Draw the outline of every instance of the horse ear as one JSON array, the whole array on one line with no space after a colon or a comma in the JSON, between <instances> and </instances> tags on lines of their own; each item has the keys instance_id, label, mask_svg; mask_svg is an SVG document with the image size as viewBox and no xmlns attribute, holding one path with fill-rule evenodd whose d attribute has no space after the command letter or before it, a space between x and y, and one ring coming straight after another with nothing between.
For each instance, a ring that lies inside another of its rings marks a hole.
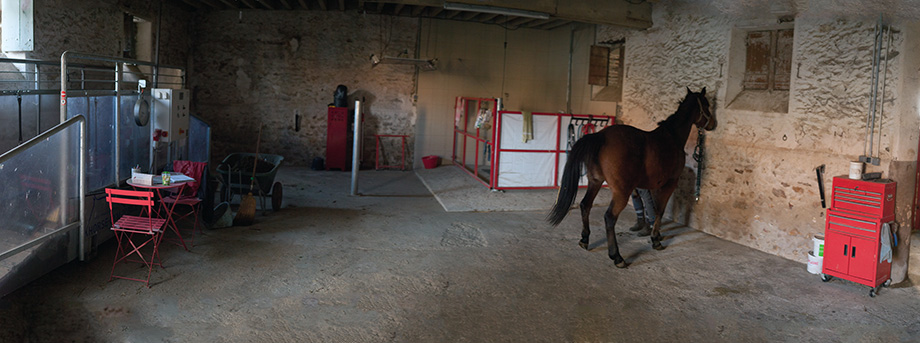
<instances>
[{"instance_id":1,"label":"horse ear","mask_svg":"<svg viewBox=\"0 0 920 343\"><path fill-rule=\"evenodd\" d=\"M686 88L687 89L687 93L688 95L692 94L692 92L689 87L688 85Z\"/></svg>"},{"instance_id":2,"label":"horse ear","mask_svg":"<svg viewBox=\"0 0 920 343\"><path fill-rule=\"evenodd\" d=\"M705 96L706 92L706 87L703 87L700 93L700 94Z\"/></svg>"}]
</instances>

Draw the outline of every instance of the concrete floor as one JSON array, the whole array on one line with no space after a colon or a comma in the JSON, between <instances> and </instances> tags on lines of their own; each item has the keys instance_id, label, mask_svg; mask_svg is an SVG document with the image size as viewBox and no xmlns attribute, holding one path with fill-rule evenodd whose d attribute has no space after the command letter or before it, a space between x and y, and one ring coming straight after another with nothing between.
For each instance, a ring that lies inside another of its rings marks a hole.
<instances>
[{"instance_id":1,"label":"concrete floor","mask_svg":"<svg viewBox=\"0 0 920 343\"><path fill-rule=\"evenodd\" d=\"M621 271L606 256L601 210L594 213L591 252L578 248L579 218L574 210L557 229L543 222L544 212L445 212L412 172L363 172L360 197L348 197L349 173L317 172L302 168L284 168L276 179L285 183L285 209L256 218L256 226L207 230L190 253L172 245L163 248L166 268L155 271L151 288L124 280L107 281L115 247L106 243L91 262L71 263L0 300L0 342L461 342L465 341L714 342L887 342L920 340L920 287L902 284L882 291L877 298L869 298L867 287L837 279L824 283L806 271L804 263L773 256L673 224L666 227L663 252L652 250L647 238L637 238L626 230L635 218L625 210L617 229L621 252L631 265Z\"/></svg>"}]
</instances>

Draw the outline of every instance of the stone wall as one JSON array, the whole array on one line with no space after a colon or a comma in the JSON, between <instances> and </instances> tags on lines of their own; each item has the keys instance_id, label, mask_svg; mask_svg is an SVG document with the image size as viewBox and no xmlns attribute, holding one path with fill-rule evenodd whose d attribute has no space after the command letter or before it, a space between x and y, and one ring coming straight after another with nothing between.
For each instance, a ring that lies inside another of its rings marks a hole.
<instances>
[{"instance_id":1,"label":"stone wall","mask_svg":"<svg viewBox=\"0 0 920 343\"><path fill-rule=\"evenodd\" d=\"M260 121L263 126L260 152L283 155L287 164L308 165L314 157L325 157L327 118L327 105L333 103L334 89L341 83L349 88L349 107L354 107L354 100L363 98L365 119L363 164L372 166L374 159L374 134L396 134L409 135L409 162L411 166L416 113L412 97L415 84L415 67L404 65L371 65L370 56L413 57L416 49L417 19L332 11L218 11L197 17L194 38L193 71L191 83L193 104L192 110L212 125L212 161L218 162L231 152L253 152L256 147L256 138ZM295 115L302 117L300 131L295 130ZM398 149L390 145L389 155L398 157Z\"/></svg>"},{"instance_id":2,"label":"stone wall","mask_svg":"<svg viewBox=\"0 0 920 343\"><path fill-rule=\"evenodd\" d=\"M69 51L115 57L121 57L124 44L123 14L127 12L155 22L160 10L159 2L136 0L90 0L80 1L58 0L35 1L34 18L34 51L24 55L28 58L58 60L64 51ZM163 14L160 44L160 63L181 66L186 66L189 54L189 25L191 14L169 2L163 2L162 8Z\"/></svg>"},{"instance_id":3,"label":"stone wall","mask_svg":"<svg viewBox=\"0 0 920 343\"><path fill-rule=\"evenodd\" d=\"M701 199L695 203L691 197L696 163L689 159L681 187L671 201L670 217L688 219L687 224L720 237L794 260L805 261L812 235L823 233L825 209L821 207L815 172L817 165L826 164L828 198L831 176L847 174L850 161L863 154L871 72L873 34L876 18L860 18L829 14L818 3L812 2L800 9L796 17L789 112L781 113L729 109L725 88L731 80L727 68L732 58L740 58L731 53L733 30L777 23L775 15L757 1L735 2L662 1L655 6L653 27L644 31L631 32L602 27L598 31L598 40L626 38L626 72L622 122L648 130L674 111L687 86L695 90L706 86L720 125L706 137L706 168L703 173ZM903 25L896 21L893 25L899 30L893 37L892 54L900 54L890 60L885 85L885 116L879 120L883 130L874 137L883 163L879 167L869 166L868 171L882 171L886 177L897 177L901 187L913 187L912 166L899 162L916 160L916 144L916 107L901 104L902 65L907 54L901 51L905 43ZM908 225L913 189L902 195L899 188L898 221ZM697 138L693 132L685 148L690 154ZM912 132L899 129L906 121L913 128Z\"/></svg>"}]
</instances>

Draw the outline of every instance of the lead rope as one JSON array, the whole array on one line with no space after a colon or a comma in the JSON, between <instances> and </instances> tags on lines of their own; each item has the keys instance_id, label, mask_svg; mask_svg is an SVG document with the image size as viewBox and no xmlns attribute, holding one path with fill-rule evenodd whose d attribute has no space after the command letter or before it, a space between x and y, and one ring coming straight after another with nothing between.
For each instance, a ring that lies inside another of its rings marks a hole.
<instances>
[{"instance_id":1,"label":"lead rope","mask_svg":"<svg viewBox=\"0 0 920 343\"><path fill-rule=\"evenodd\" d=\"M693 152L692 157L697 163L697 168L695 190L694 194L695 196L695 201L698 201L700 197L701 183L701 179L702 173L704 166L703 145L705 138L705 134L703 129L698 128L698 140Z\"/></svg>"}]
</instances>

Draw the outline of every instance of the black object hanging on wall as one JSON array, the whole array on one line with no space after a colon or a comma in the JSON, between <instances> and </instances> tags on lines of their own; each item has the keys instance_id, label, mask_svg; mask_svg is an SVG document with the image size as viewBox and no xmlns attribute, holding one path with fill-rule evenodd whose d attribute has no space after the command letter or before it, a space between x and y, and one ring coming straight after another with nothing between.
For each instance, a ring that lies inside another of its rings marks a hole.
<instances>
[{"instance_id":1,"label":"black object hanging on wall","mask_svg":"<svg viewBox=\"0 0 920 343\"><path fill-rule=\"evenodd\" d=\"M337 85L334 96L334 107L347 107L347 97L348 91L346 85Z\"/></svg>"}]
</instances>

